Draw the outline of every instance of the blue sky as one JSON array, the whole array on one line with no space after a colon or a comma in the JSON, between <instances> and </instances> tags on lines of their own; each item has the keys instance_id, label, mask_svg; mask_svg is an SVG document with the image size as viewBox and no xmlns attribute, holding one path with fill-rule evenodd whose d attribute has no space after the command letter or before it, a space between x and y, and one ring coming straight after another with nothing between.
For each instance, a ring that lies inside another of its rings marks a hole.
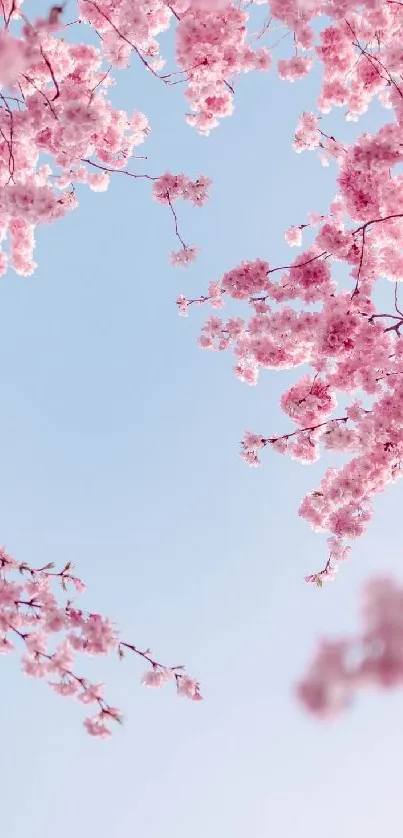
<instances>
[{"instance_id":1,"label":"blue sky","mask_svg":"<svg viewBox=\"0 0 403 838\"><path fill-rule=\"evenodd\" d=\"M321 632L349 632L355 625L358 586L373 570L400 570L400 486L378 501L376 518L335 584L320 592L303 585L303 575L322 566L325 544L296 515L301 496L321 478L324 461L308 469L267 451L261 470L248 469L238 457L238 442L247 427L266 434L286 424L278 409L279 395L297 375L263 374L258 388L249 388L234 379L231 356L202 353L195 345L203 311L179 320L173 303L179 292L194 296L240 260L259 256L279 265L289 254L282 235L287 225L305 221L307 210L324 210L333 191L335 169L323 169L314 155L297 156L290 147L300 110L315 107L317 78L294 87L277 81L275 74L245 77L237 87L235 115L205 140L186 125L181 87L166 89L137 66L121 76L113 97L117 105L146 112L154 131L144 149L150 174L168 170L208 174L214 182L211 200L202 211L178 206L184 238L202 248L198 263L186 273L169 268L168 252L174 246L170 214L150 200L148 186L118 175L105 195L83 191L79 211L38 235L38 272L27 281L10 274L1 281L0 369L3 403L0 419L2 475L0 498L2 540L18 558L34 564L72 560L89 586L82 605L116 618L126 639L151 648L168 664L184 663L200 678L205 701L197 705L178 699L170 690L150 692L138 686L142 670L136 660L92 662L90 672L108 680L110 701L124 709L128 722L108 743L92 741L82 729L82 707L50 693L43 684L23 678L14 659L1 660L1 832L8 838L65 838L86 836L227 838L332 838L399 834L401 719L400 696L365 696L336 727L312 723L295 705L291 690ZM326 123L345 137L357 129L332 120ZM385 284L385 302L394 288Z\"/></svg>"}]
</instances>

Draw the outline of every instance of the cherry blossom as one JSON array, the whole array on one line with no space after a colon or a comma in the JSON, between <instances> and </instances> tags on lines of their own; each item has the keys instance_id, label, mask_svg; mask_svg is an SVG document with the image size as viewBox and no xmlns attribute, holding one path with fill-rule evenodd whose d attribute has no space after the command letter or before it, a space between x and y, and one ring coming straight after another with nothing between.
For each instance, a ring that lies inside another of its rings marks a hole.
<instances>
[{"instance_id":1,"label":"cherry blossom","mask_svg":"<svg viewBox=\"0 0 403 838\"><path fill-rule=\"evenodd\" d=\"M302 229L304 225L297 226L291 226L285 233L285 239L290 246L300 246L302 243Z\"/></svg>"},{"instance_id":2,"label":"cherry blossom","mask_svg":"<svg viewBox=\"0 0 403 838\"><path fill-rule=\"evenodd\" d=\"M86 612L76 606L73 600L67 596L68 589L74 588L76 593L83 593L85 585L73 572L73 565L69 563L58 573L53 563L37 568L15 561L4 548L0 548L0 654L9 654L21 647L21 668L26 675L45 680L53 691L63 697L71 697L94 708L94 714L84 719L84 726L90 735L105 738L111 734L111 724L123 721L121 712L109 704L104 697L104 685L92 683L77 670L76 655L103 656L113 653L122 660L129 653L134 654L149 666L142 678L142 684L159 687L171 680L176 686L178 695L196 701L202 700L198 681L189 677L182 666L169 667L154 660L150 650L141 651L137 646L122 640L114 623L98 614ZM57 582L62 595L57 594Z\"/></svg>"},{"instance_id":3,"label":"cherry blossom","mask_svg":"<svg viewBox=\"0 0 403 838\"><path fill-rule=\"evenodd\" d=\"M99 4L84 0L79 4L83 17L103 32L102 49L87 43L69 43L67 37L70 27L64 20L63 6L52 6L46 18L29 21L14 0L2 2L4 26L0 30L0 225L2 247L0 254L0 275L4 275L10 265L21 276L30 276L35 270L34 252L36 227L41 224L50 224L78 207L76 184L85 184L96 193L106 191L113 176L124 174L134 180L148 180L154 200L167 206L172 217L174 234L180 246L175 263L185 266L196 257L197 249L187 245L182 236L174 203L181 198L200 207L208 197L210 181L201 175L196 181L183 174L152 174L138 170L136 148L147 140L150 129L147 117L138 111L124 112L113 107L108 97L110 87L114 84L110 69L105 66L105 54L112 51L118 59L111 65L122 66L122 44L127 44L128 29L132 25L140 33L138 54L154 52L154 36L168 26L172 13L164 3L156 3L154 10L146 2L143 12L132 3L117 2L118 22L115 28L106 18L111 2ZM10 30L22 17L22 27L13 34ZM116 32L124 18L122 36ZM43 154L52 162L44 164ZM128 168L131 159L134 163L133 168Z\"/></svg>"},{"instance_id":4,"label":"cherry blossom","mask_svg":"<svg viewBox=\"0 0 403 838\"><path fill-rule=\"evenodd\" d=\"M337 165L335 191L326 214L310 213L303 223L295 223L284 232L289 247L301 247L303 230L310 233L310 245L284 265L274 266L263 256L229 269L216 283L216 297L208 292L194 298L181 297L178 306L183 315L194 305L232 304L244 305L239 317L209 317L202 328L198 344L204 349L234 353L234 372L241 381L256 386L261 369L284 370L304 365L309 369L280 399L281 408L297 428L280 434L245 433L240 452L247 465L258 466L266 447L306 464L316 461L322 452L346 454L347 463L326 470L319 486L303 499L298 512L315 531L328 534L329 553L322 570L306 577L306 581L319 585L335 576L338 566L350 553L351 542L366 532L375 496L401 477L403 458L403 354L400 337L403 319L398 287L403 278L403 244L402 179L398 166L403 160L401 138L403 119L402 53L403 4L378 0L270 1L271 15L294 32L294 54L277 62L279 77L294 82L311 70L316 61L322 65L323 79L316 110L303 111L295 131L293 146L296 152L314 151L322 163ZM385 123L371 134L363 133L350 144L326 132L325 117L333 108L343 106L346 119L357 121L376 99L385 107ZM373 299L378 282L391 281L390 305L379 311ZM336 281L335 262L347 268L348 280ZM337 414L337 403L348 403L342 414ZM365 408L356 400L363 397Z\"/></svg>"},{"instance_id":5,"label":"cherry blossom","mask_svg":"<svg viewBox=\"0 0 403 838\"><path fill-rule=\"evenodd\" d=\"M294 219L284 234L287 245L301 249L279 266L265 254L232 267L194 296L178 295L177 308L182 316L205 304L214 310L202 327L198 345L205 350L233 352L235 376L254 387L262 369L291 370L304 364L304 373L281 397L281 408L293 425L281 433L246 431L240 453L247 464L257 466L267 451L287 455L307 465L322 454L344 453L345 464L327 468L317 488L301 500L299 513L315 531L327 534L328 552L323 568L305 578L318 586L333 578L349 554L352 542L364 533L371 518L373 498L403 475L403 311L399 298L399 283L403 281L402 135L403 119L403 4L393 0L241 0L77 0L77 17L69 20L63 5L50 6L40 19L29 20L21 0L2 0L0 35L0 277L10 268L26 278L35 271L34 249L37 226L52 224L78 208L81 185L99 193L108 189L118 175L149 182L150 196L167 211L175 241L171 264L186 267L196 259L198 246L185 241L179 220L181 200L198 209L208 200L211 184L207 175L153 171L136 153L151 131L146 114L114 108L109 95L115 73L133 62L158 85L183 87L183 118L200 134L207 135L234 111L239 76L272 68L284 82L297 83L316 67L322 78L317 104L307 103L296 125L292 146L297 153L313 152L319 165L331 165L336 173L334 193L326 211L320 215L307 206L307 219ZM120 720L120 713L103 699L103 687L79 676L74 669L75 653L124 655L130 651L144 659L150 667L142 681L151 688L175 680L179 695L199 700L199 684L176 667L167 668L131 644L123 642L109 619L77 609L70 600L61 605L52 589L51 581L72 585L78 594L84 586L67 565L61 572L19 565L3 551L0 555L0 652L8 653L21 643L23 672L48 681L54 692L94 705L96 713L84 722L90 735L107 737L111 722ZM304 702L312 707L339 710L348 702L357 674L347 657L350 646L344 642L322 649L315 672L327 673L328 685L307 683ZM358 122L373 104L383 106L384 121L379 129L349 142L328 132L325 117L338 107L346 120ZM171 27L174 40L175 68L167 68L160 37ZM267 39L273 24L284 28L284 57L278 58ZM390 304L380 311L374 301L378 282L390 289ZM267 19L257 36L252 19L255 5L266 7ZM390 586L370 602L390 602L396 594ZM394 647L392 664L382 667L400 678ZM81 27L82 43L69 38L73 27ZM348 278L340 283L340 267Z\"/></svg>"}]
</instances>

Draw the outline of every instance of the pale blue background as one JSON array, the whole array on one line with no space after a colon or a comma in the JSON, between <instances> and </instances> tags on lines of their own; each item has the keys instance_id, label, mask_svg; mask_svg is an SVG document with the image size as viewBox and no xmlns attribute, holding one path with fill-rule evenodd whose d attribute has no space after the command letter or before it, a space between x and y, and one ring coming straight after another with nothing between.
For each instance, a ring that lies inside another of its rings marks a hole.
<instances>
[{"instance_id":1,"label":"pale blue background","mask_svg":"<svg viewBox=\"0 0 403 838\"><path fill-rule=\"evenodd\" d=\"M278 265L291 255L282 237L288 224L305 222L308 209L324 210L333 189L335 169L323 169L314 155L297 156L290 147L300 110L314 107L318 79L294 86L279 83L274 74L243 78L236 91L236 114L205 140L184 124L182 88L166 89L138 67L121 77L112 98L119 105L146 111L154 132L144 148L151 174L169 170L208 174L215 180L211 200L202 211L178 206L184 238L203 247L198 263L188 273L170 270L167 254L174 243L169 212L150 201L148 185L117 176L105 196L83 191L79 211L38 235L38 272L27 281L10 274L1 282L1 538L16 557L34 564L72 560L89 587L82 604L117 619L125 638L152 649L166 663L185 663L201 680L205 701L197 705L177 699L172 690L147 692L138 685L142 670L136 659L102 661L89 670L108 683L108 697L127 713L126 727L105 743L87 738L81 724L84 708L52 694L44 685L20 675L17 657L1 660L1 707L0 832L7 838L133 837L212 838L372 838L401 835L402 696L365 696L338 725L329 727L312 722L296 706L291 692L320 632L347 631L355 626L357 588L371 571L401 568L400 486L378 502L376 519L336 583L320 593L303 585L303 575L322 566L325 545L296 515L301 496L319 481L325 463L307 469L266 451L262 470L249 470L237 456L239 440L247 427L266 434L286 427L277 407L279 395L295 375L264 374L256 390L240 383L231 373L232 358L202 353L195 344L203 312L180 321L173 304L178 293L197 294L239 260L261 256ZM385 300L392 299L393 286L386 286ZM342 125L343 137L357 129Z\"/></svg>"}]
</instances>

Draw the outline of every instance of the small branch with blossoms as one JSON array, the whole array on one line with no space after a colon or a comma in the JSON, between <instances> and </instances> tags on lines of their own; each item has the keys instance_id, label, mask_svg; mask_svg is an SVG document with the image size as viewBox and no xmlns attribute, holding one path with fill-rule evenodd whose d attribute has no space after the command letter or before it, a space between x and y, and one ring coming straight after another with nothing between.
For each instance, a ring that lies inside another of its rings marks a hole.
<instances>
[{"instance_id":1,"label":"small branch with blossoms","mask_svg":"<svg viewBox=\"0 0 403 838\"><path fill-rule=\"evenodd\" d=\"M187 245L180 233L178 215L172 203L181 198L186 201L190 202L195 206L202 206L208 198L208 192L211 182L201 174L196 181L191 181L185 174L175 175L167 173L162 176L154 176L143 173L135 173L125 169L114 168L97 163L87 158L82 158L82 162L104 172L107 176L111 174L123 174L132 178L140 180L144 179L153 182L153 196L157 202L168 205L174 222L174 233L181 246L180 251L171 251L171 265L185 267L196 258L198 250L195 246Z\"/></svg>"},{"instance_id":2,"label":"small branch with blossoms","mask_svg":"<svg viewBox=\"0 0 403 838\"><path fill-rule=\"evenodd\" d=\"M135 52L148 71L152 73L152 75L169 85L169 77L160 76L153 67L152 64L147 61L142 52L133 42L124 35L109 16L102 10L98 3L94 2L94 0L83 0L87 5L93 8L102 19L110 26L113 33ZM97 31L95 27L93 31Z\"/></svg>"},{"instance_id":3,"label":"small branch with blossoms","mask_svg":"<svg viewBox=\"0 0 403 838\"><path fill-rule=\"evenodd\" d=\"M322 588L324 583L334 580L337 574L340 562L345 562L348 558L351 551L351 547L345 543L343 539L333 536L328 539L329 556L322 570L309 575L305 577L304 581L309 584L313 585L318 588ZM321 493L312 492L311 496L321 497Z\"/></svg>"},{"instance_id":4,"label":"small branch with blossoms","mask_svg":"<svg viewBox=\"0 0 403 838\"><path fill-rule=\"evenodd\" d=\"M207 64L206 60L199 61L189 68L164 74L159 73L156 68L162 67L165 62L157 60L153 50L144 51L123 33L109 15L93 0L83 0L84 3L93 7L103 20L107 23L111 30L109 34L114 34L117 39L125 43L137 55L144 66L154 77L169 86L180 84L184 84L188 79L188 75L194 70ZM180 18L168 3L166 4L173 15L179 22ZM98 31L94 27L94 31L100 36ZM148 62L145 55L152 60ZM177 80L176 76L184 76Z\"/></svg>"},{"instance_id":5,"label":"small branch with blossoms","mask_svg":"<svg viewBox=\"0 0 403 838\"><path fill-rule=\"evenodd\" d=\"M327 430L322 432L321 436L332 435L334 432L335 423L347 423L349 417L345 416L330 419L315 425L307 427L299 428L291 432L276 436L265 438L253 433L246 431L241 444L241 456L248 465L257 466L261 463L257 451L269 445L279 453L285 453L287 450L288 441L301 435L308 440L308 444L313 445L313 433L327 427Z\"/></svg>"},{"instance_id":6,"label":"small branch with blossoms","mask_svg":"<svg viewBox=\"0 0 403 838\"><path fill-rule=\"evenodd\" d=\"M112 621L98 614L77 609L71 599L61 603L54 590L54 583L59 583L64 593L72 585L79 594L85 590L85 585L73 572L73 565L69 562L58 572L53 562L36 568L14 560L4 548L0 548L0 654L14 652L16 640L24 645L21 659L23 672L29 676L44 679L53 690L63 697L73 697L85 705L93 705L96 712L84 720L84 726L90 735L103 738L110 736L112 722L122 723L123 719L120 711L108 703L103 695L104 684L94 684L75 670L75 658L76 654L107 655L115 651L121 660L128 653L134 654L147 664L148 668L141 680L147 687L160 687L171 680L176 686L178 695L196 701L202 700L199 683L188 675L183 666L167 666L155 660L150 650L143 651L136 646L121 639Z\"/></svg>"},{"instance_id":7,"label":"small branch with blossoms","mask_svg":"<svg viewBox=\"0 0 403 838\"><path fill-rule=\"evenodd\" d=\"M395 89L400 97L403 98L403 94L401 89L393 76L385 65L378 56L373 53L368 52L367 48L363 48L357 37L356 33L348 20L344 20L354 39L353 44L359 51L361 56L365 58L374 70L378 73L379 77L389 85L392 85ZM381 69L387 76L382 75Z\"/></svg>"}]
</instances>

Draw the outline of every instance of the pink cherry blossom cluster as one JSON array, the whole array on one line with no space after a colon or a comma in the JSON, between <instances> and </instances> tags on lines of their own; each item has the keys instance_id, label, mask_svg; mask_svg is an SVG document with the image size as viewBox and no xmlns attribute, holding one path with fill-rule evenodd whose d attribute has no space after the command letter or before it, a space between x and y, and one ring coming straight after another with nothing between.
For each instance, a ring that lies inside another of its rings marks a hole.
<instances>
[{"instance_id":1,"label":"pink cherry blossom cluster","mask_svg":"<svg viewBox=\"0 0 403 838\"><path fill-rule=\"evenodd\" d=\"M395 581L387 578L375 578L365 585L362 607L362 629L356 636L335 640L324 640L320 643L304 677L295 688L298 700L307 711L317 717L326 719L336 717L349 707L358 691L369 688L391 689L403 687L403 587Z\"/></svg>"},{"instance_id":2,"label":"pink cherry blossom cluster","mask_svg":"<svg viewBox=\"0 0 403 838\"><path fill-rule=\"evenodd\" d=\"M0 205L0 227L3 241L9 240L8 250L0 250L0 274L5 274L8 264L25 277L34 271L35 225L54 221L78 206L76 185L86 183L93 191L106 191L112 173L121 172L135 178L157 179L151 175L128 171L125 165L149 133L147 118L136 112L131 115L113 108L108 98L112 67L125 68L133 52L147 70L166 85L183 83L191 111L186 118L202 133L207 133L233 110L235 78L246 71L270 69L269 49L255 44L271 30L268 23L256 39L250 29L250 7L227 0L135 0L78 0L78 20L65 22L63 5L50 7L47 17L30 22L22 12L22 0L5 0L2 4L4 25L0 33L0 180L3 195ZM324 115L334 106L346 105L350 118L358 118L375 96L399 114L402 109L399 75L401 14L398 3L373 0L369 3L290 0L286 3L271 0L271 17L293 30L295 54L278 62L279 77L294 81L306 74L319 59L325 72L318 110ZM358 188L356 175L362 160L320 130L317 116L304 113L295 135L295 149L319 148L322 163L345 156L339 179L343 201L353 218L357 201L367 202L367 221L386 192L382 179L389 150L395 163L400 155L390 125L381 141L370 142L365 152L367 161L379 157L378 173L368 174L365 194ZM178 71L164 73L158 37L174 23ZM186 266L195 260L198 248L183 241L174 212L175 233L181 248L171 254L172 265ZM99 48L88 44L68 44L71 25L88 23L100 41ZM402 270L396 247L383 248L383 263L398 279ZM311 23L324 13L335 20L322 29L318 44ZM289 229L286 240L298 247L304 224ZM398 196L389 192L383 197L395 205ZM43 164L42 154L50 155L53 165ZM26 222L15 230L14 219Z\"/></svg>"},{"instance_id":3,"label":"pink cherry blossom cluster","mask_svg":"<svg viewBox=\"0 0 403 838\"><path fill-rule=\"evenodd\" d=\"M247 39L249 14L236 3L225 0L177 0L171 3L160 0L78 0L80 18L90 23L102 38L102 50L108 62L119 68L126 67L133 51L146 68L166 85L177 84L183 82L186 86L185 94L192 112L187 115L187 121L203 134L209 134L222 118L232 114L234 90L231 80L243 73L253 70L268 70L271 64L269 51L264 47L252 48ZM162 73L165 63L161 55L157 36L170 26L172 20L176 22L175 51L179 72Z\"/></svg>"},{"instance_id":4,"label":"pink cherry blossom cluster","mask_svg":"<svg viewBox=\"0 0 403 838\"><path fill-rule=\"evenodd\" d=\"M62 595L71 587L81 594L86 586L73 573L73 567L70 562L59 572L55 571L53 562L37 569L16 561L4 549L0 547L0 654L6 654L14 651L19 644L22 648L21 662L23 672L32 677L44 679L53 690L63 697L73 697L85 705L92 705L96 712L83 721L88 734L104 738L111 734L110 726L112 722L122 722L121 712L108 704L103 695L104 684L94 684L77 672L75 662L76 655L98 656L114 653L121 659L130 651L147 663L148 669L142 677L143 684L150 687L159 687L171 680L175 683L178 695L197 701L201 699L198 682L186 674L182 666L168 667L154 660L149 650L142 651L134 645L121 640L114 623L96 613L88 613L76 607L71 598L57 596L53 583L60 583Z\"/></svg>"},{"instance_id":5,"label":"pink cherry blossom cluster","mask_svg":"<svg viewBox=\"0 0 403 838\"><path fill-rule=\"evenodd\" d=\"M267 71L271 65L270 53L266 48L252 49L247 42L247 23L249 16L246 11L231 3L224 3L222 7L210 9L193 4L178 15L179 19L176 35L176 57L178 65L185 73L188 85L185 94L189 101L192 113L187 116L187 122L203 134L209 134L212 129L218 125L219 119L232 114L233 108L234 89L229 80L251 70Z\"/></svg>"},{"instance_id":6,"label":"pink cherry blossom cluster","mask_svg":"<svg viewBox=\"0 0 403 838\"><path fill-rule=\"evenodd\" d=\"M183 83L191 111L186 119L205 135L233 110L234 84L240 74L254 70L269 70L271 59L267 47L255 44L269 33L272 19L286 26L294 36L294 54L277 62L280 78L296 81L310 71L317 60L323 64L324 78L318 105L321 116L336 106L346 106L350 119L358 119L375 97L399 115L403 109L399 78L401 55L401 10L394 0L286 0L270 0L270 19L256 39L250 27L250 4L219 0L87 0L78 0L78 20L65 22L63 5L53 5L45 18L31 22L23 15L22 0L5 0L2 4L4 26L0 33L0 180L3 193L0 222L3 239L9 237L9 251L0 253L0 269L3 274L9 262L23 276L34 271L33 253L35 224L54 221L77 206L76 184L86 183L96 191L106 190L112 172L124 172L132 177L154 179L150 175L127 171L126 164L150 130L144 114L129 115L112 107L108 99L112 67L126 67L133 53L151 75L166 85ZM350 151L320 130L317 116L308 112L302 118L294 140L295 149L319 148L323 164L344 158L339 180L344 205L354 218L361 217L357 203L365 201L367 221L384 197L387 204L397 203L398 195L385 191L383 176L389 150L395 163L400 155L389 125L382 140L370 141L365 151L367 161L379 156L379 171L368 173L366 192L355 176L361 163L353 147ZM158 38L173 24L175 29L177 71L163 73L164 62ZM71 25L87 23L100 41L99 46L67 43ZM171 253L172 264L186 266L196 258L198 248L185 244L173 219L181 250ZM399 279L402 269L396 247L383 247L383 262ZM298 246L304 224L290 228L286 240ZM322 27L318 41L312 24L324 15L332 22ZM13 232L13 218L25 220L24 234ZM41 163L41 154L51 155L55 169Z\"/></svg>"},{"instance_id":7,"label":"pink cherry blossom cluster","mask_svg":"<svg viewBox=\"0 0 403 838\"><path fill-rule=\"evenodd\" d=\"M268 447L308 464L317 460L322 451L344 453L347 463L327 470L317 490L308 493L298 511L315 531L329 533L329 555L323 570L305 578L316 585L333 578L340 562L348 556L350 542L363 534L372 515L372 498L403 475L403 353L401 335L403 312L399 302L398 283L403 281L403 177L397 167L403 162L402 128L403 124L403 48L403 4L373 0L308 0L271 0L271 13L294 31L295 57L279 61L279 75L294 82L312 66L315 59L322 64L324 78L316 113L304 111L296 128L294 147L297 152L316 150L325 164L332 160L337 166L337 190L326 214L311 213L306 222L289 227L284 237L291 247L303 245L304 231L310 230L313 242L288 264L274 268L264 259L245 262L228 271L202 295L191 300L182 295L177 301L180 313L186 315L191 305L209 304L221 310L229 300L249 306L249 316L224 318L216 313L205 322L198 342L203 349L234 352L234 371L241 381L255 385L261 369L281 370L306 365L311 369L281 397L281 407L298 429L272 436L246 432L241 448L241 456L250 465L259 465L262 449ZM352 144L341 142L324 131L323 116L335 106L344 105L349 119L358 119L376 97L386 107L387 121L373 134L363 134ZM378 281L393 281L391 305L379 311L373 300ZM336 262L343 266L348 279L336 283ZM334 415L339 401L348 402L342 416ZM325 26L315 19L327 14Z\"/></svg>"},{"instance_id":8,"label":"pink cherry blossom cluster","mask_svg":"<svg viewBox=\"0 0 403 838\"><path fill-rule=\"evenodd\" d=\"M19 4L9 1L2 3L4 26L0 31L0 245L0 276L4 275L10 265L20 275L29 276L37 267L33 258L36 225L54 222L78 206L77 186L87 184L94 192L106 191L112 174L122 173L135 179L151 181L155 200L168 205L173 217L175 235L181 246L172 261L185 266L196 257L197 249L186 244L182 237L173 203L180 197L200 207L208 196L210 181L202 176L193 182L183 174L158 176L128 170L127 166L137 147L145 141L150 130L146 116L136 111L130 114L114 108L108 98L109 89L114 82L100 49L90 44L72 44L65 38L71 28L62 21L62 6L53 6L46 18L32 22L24 17ZM159 17L169 20L171 13L165 4L158 3L152 27L160 31ZM136 4L121 2L121 10L126 19L130 7L134 21ZM10 32L11 25L23 18L18 37ZM44 163L43 155L52 161ZM106 35L101 44L106 47Z\"/></svg>"}]
</instances>

